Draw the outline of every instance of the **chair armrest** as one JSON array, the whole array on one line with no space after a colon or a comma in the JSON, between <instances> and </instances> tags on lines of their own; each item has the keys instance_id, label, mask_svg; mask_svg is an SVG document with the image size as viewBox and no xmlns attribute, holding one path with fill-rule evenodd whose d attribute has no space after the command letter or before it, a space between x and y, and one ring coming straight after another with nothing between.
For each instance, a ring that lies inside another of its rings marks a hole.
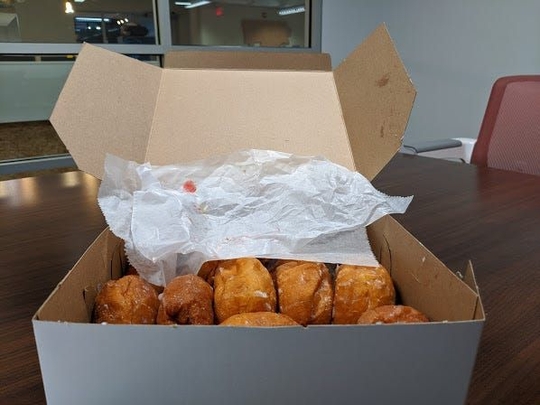
<instances>
[{"instance_id":1,"label":"chair armrest","mask_svg":"<svg viewBox=\"0 0 540 405\"><path fill-rule=\"evenodd\" d=\"M432 141L426 141L410 143L404 144L404 148L411 149L417 154L434 151L452 148L460 147L462 146L462 142L458 140L449 138L449 139L436 140Z\"/></svg>"},{"instance_id":2,"label":"chair armrest","mask_svg":"<svg viewBox=\"0 0 540 405\"><path fill-rule=\"evenodd\" d=\"M448 138L439 140L416 142L407 142L401 149L401 153L412 154L417 154L423 156L453 160L458 160L469 164L476 139L470 138Z\"/></svg>"},{"instance_id":3,"label":"chair armrest","mask_svg":"<svg viewBox=\"0 0 540 405\"><path fill-rule=\"evenodd\" d=\"M462 152L464 160L466 163L470 163L473 150L477 140L474 138L452 138L459 141L462 143Z\"/></svg>"}]
</instances>

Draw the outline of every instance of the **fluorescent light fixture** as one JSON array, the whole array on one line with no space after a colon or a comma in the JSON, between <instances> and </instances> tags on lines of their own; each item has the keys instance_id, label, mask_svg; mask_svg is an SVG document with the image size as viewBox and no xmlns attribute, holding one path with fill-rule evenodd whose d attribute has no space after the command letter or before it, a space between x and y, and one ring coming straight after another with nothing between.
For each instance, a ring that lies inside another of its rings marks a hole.
<instances>
[{"instance_id":1,"label":"fluorescent light fixture","mask_svg":"<svg viewBox=\"0 0 540 405\"><path fill-rule=\"evenodd\" d=\"M82 3L86 0L74 0L74 2L78 3Z\"/></svg>"},{"instance_id":2,"label":"fluorescent light fixture","mask_svg":"<svg viewBox=\"0 0 540 405\"><path fill-rule=\"evenodd\" d=\"M189 4L191 5L186 5L185 8L188 9L194 8L206 5L212 2L210 1L198 1L196 2Z\"/></svg>"},{"instance_id":3,"label":"fluorescent light fixture","mask_svg":"<svg viewBox=\"0 0 540 405\"><path fill-rule=\"evenodd\" d=\"M175 1L175 5L182 6L190 6L191 4L191 2L177 1Z\"/></svg>"},{"instance_id":4,"label":"fluorescent light fixture","mask_svg":"<svg viewBox=\"0 0 540 405\"><path fill-rule=\"evenodd\" d=\"M72 5L71 2L67 1L66 0L65 7L65 13L68 14L74 13L74 10Z\"/></svg>"},{"instance_id":5,"label":"fluorescent light fixture","mask_svg":"<svg viewBox=\"0 0 540 405\"><path fill-rule=\"evenodd\" d=\"M285 8L278 10L278 14L281 16L289 15L298 13L302 13L305 12L305 6L301 5L302 6L297 6L286 8Z\"/></svg>"},{"instance_id":6,"label":"fluorescent light fixture","mask_svg":"<svg viewBox=\"0 0 540 405\"><path fill-rule=\"evenodd\" d=\"M75 20L78 22L98 22L105 21L103 22L108 22L111 20L108 18L104 18L104 19L97 17L75 17Z\"/></svg>"}]
</instances>

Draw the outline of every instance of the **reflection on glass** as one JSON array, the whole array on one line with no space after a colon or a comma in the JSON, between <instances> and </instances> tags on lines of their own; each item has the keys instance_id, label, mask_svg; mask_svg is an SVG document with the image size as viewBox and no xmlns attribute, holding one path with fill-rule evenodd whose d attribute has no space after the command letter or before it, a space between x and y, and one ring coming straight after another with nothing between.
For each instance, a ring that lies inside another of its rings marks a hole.
<instances>
[{"instance_id":1,"label":"reflection on glass","mask_svg":"<svg viewBox=\"0 0 540 405\"><path fill-rule=\"evenodd\" d=\"M78 43L82 42L99 43L124 43L157 44L154 14L154 0L83 0L73 1L51 0L28 0L0 1L0 42L59 43Z\"/></svg>"},{"instance_id":2,"label":"reflection on glass","mask_svg":"<svg viewBox=\"0 0 540 405\"><path fill-rule=\"evenodd\" d=\"M171 33L173 45L237 46L266 47L310 47L310 28L306 15L310 10L310 1L292 0L254 0L247 2L241 2L233 0L219 1L181 1L169 0L170 5Z\"/></svg>"}]
</instances>

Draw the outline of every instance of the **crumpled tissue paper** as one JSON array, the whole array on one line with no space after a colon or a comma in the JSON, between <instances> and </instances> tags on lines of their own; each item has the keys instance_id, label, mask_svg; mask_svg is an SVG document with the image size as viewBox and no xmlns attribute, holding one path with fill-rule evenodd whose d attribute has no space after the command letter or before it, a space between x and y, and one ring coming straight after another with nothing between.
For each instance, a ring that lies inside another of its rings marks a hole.
<instances>
[{"instance_id":1,"label":"crumpled tissue paper","mask_svg":"<svg viewBox=\"0 0 540 405\"><path fill-rule=\"evenodd\" d=\"M125 241L126 253L130 262L147 281L159 285L164 285L177 275L196 272L204 261L218 258L255 257L307 260L376 266L377 262L371 250L365 227L385 215L405 212L413 197L391 197L377 191L365 177L320 157L300 156L265 150L243 150L234 153L185 164L158 166L127 161L112 155L106 155L105 172L99 191L98 202L112 232Z\"/></svg>"}]
</instances>

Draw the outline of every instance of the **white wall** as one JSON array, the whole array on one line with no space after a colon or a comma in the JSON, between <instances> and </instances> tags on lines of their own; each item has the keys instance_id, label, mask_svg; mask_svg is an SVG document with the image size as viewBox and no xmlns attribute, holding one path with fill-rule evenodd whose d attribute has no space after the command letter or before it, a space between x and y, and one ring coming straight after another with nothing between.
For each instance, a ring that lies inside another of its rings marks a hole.
<instances>
[{"instance_id":1,"label":"white wall","mask_svg":"<svg viewBox=\"0 0 540 405\"><path fill-rule=\"evenodd\" d=\"M405 142L411 142L456 137L477 137L491 87L496 78L504 75L525 74L540 74L540 0L449 0L323 0L322 23L322 50L331 54L335 66L380 23L385 22L418 92L405 137Z\"/></svg>"}]
</instances>

